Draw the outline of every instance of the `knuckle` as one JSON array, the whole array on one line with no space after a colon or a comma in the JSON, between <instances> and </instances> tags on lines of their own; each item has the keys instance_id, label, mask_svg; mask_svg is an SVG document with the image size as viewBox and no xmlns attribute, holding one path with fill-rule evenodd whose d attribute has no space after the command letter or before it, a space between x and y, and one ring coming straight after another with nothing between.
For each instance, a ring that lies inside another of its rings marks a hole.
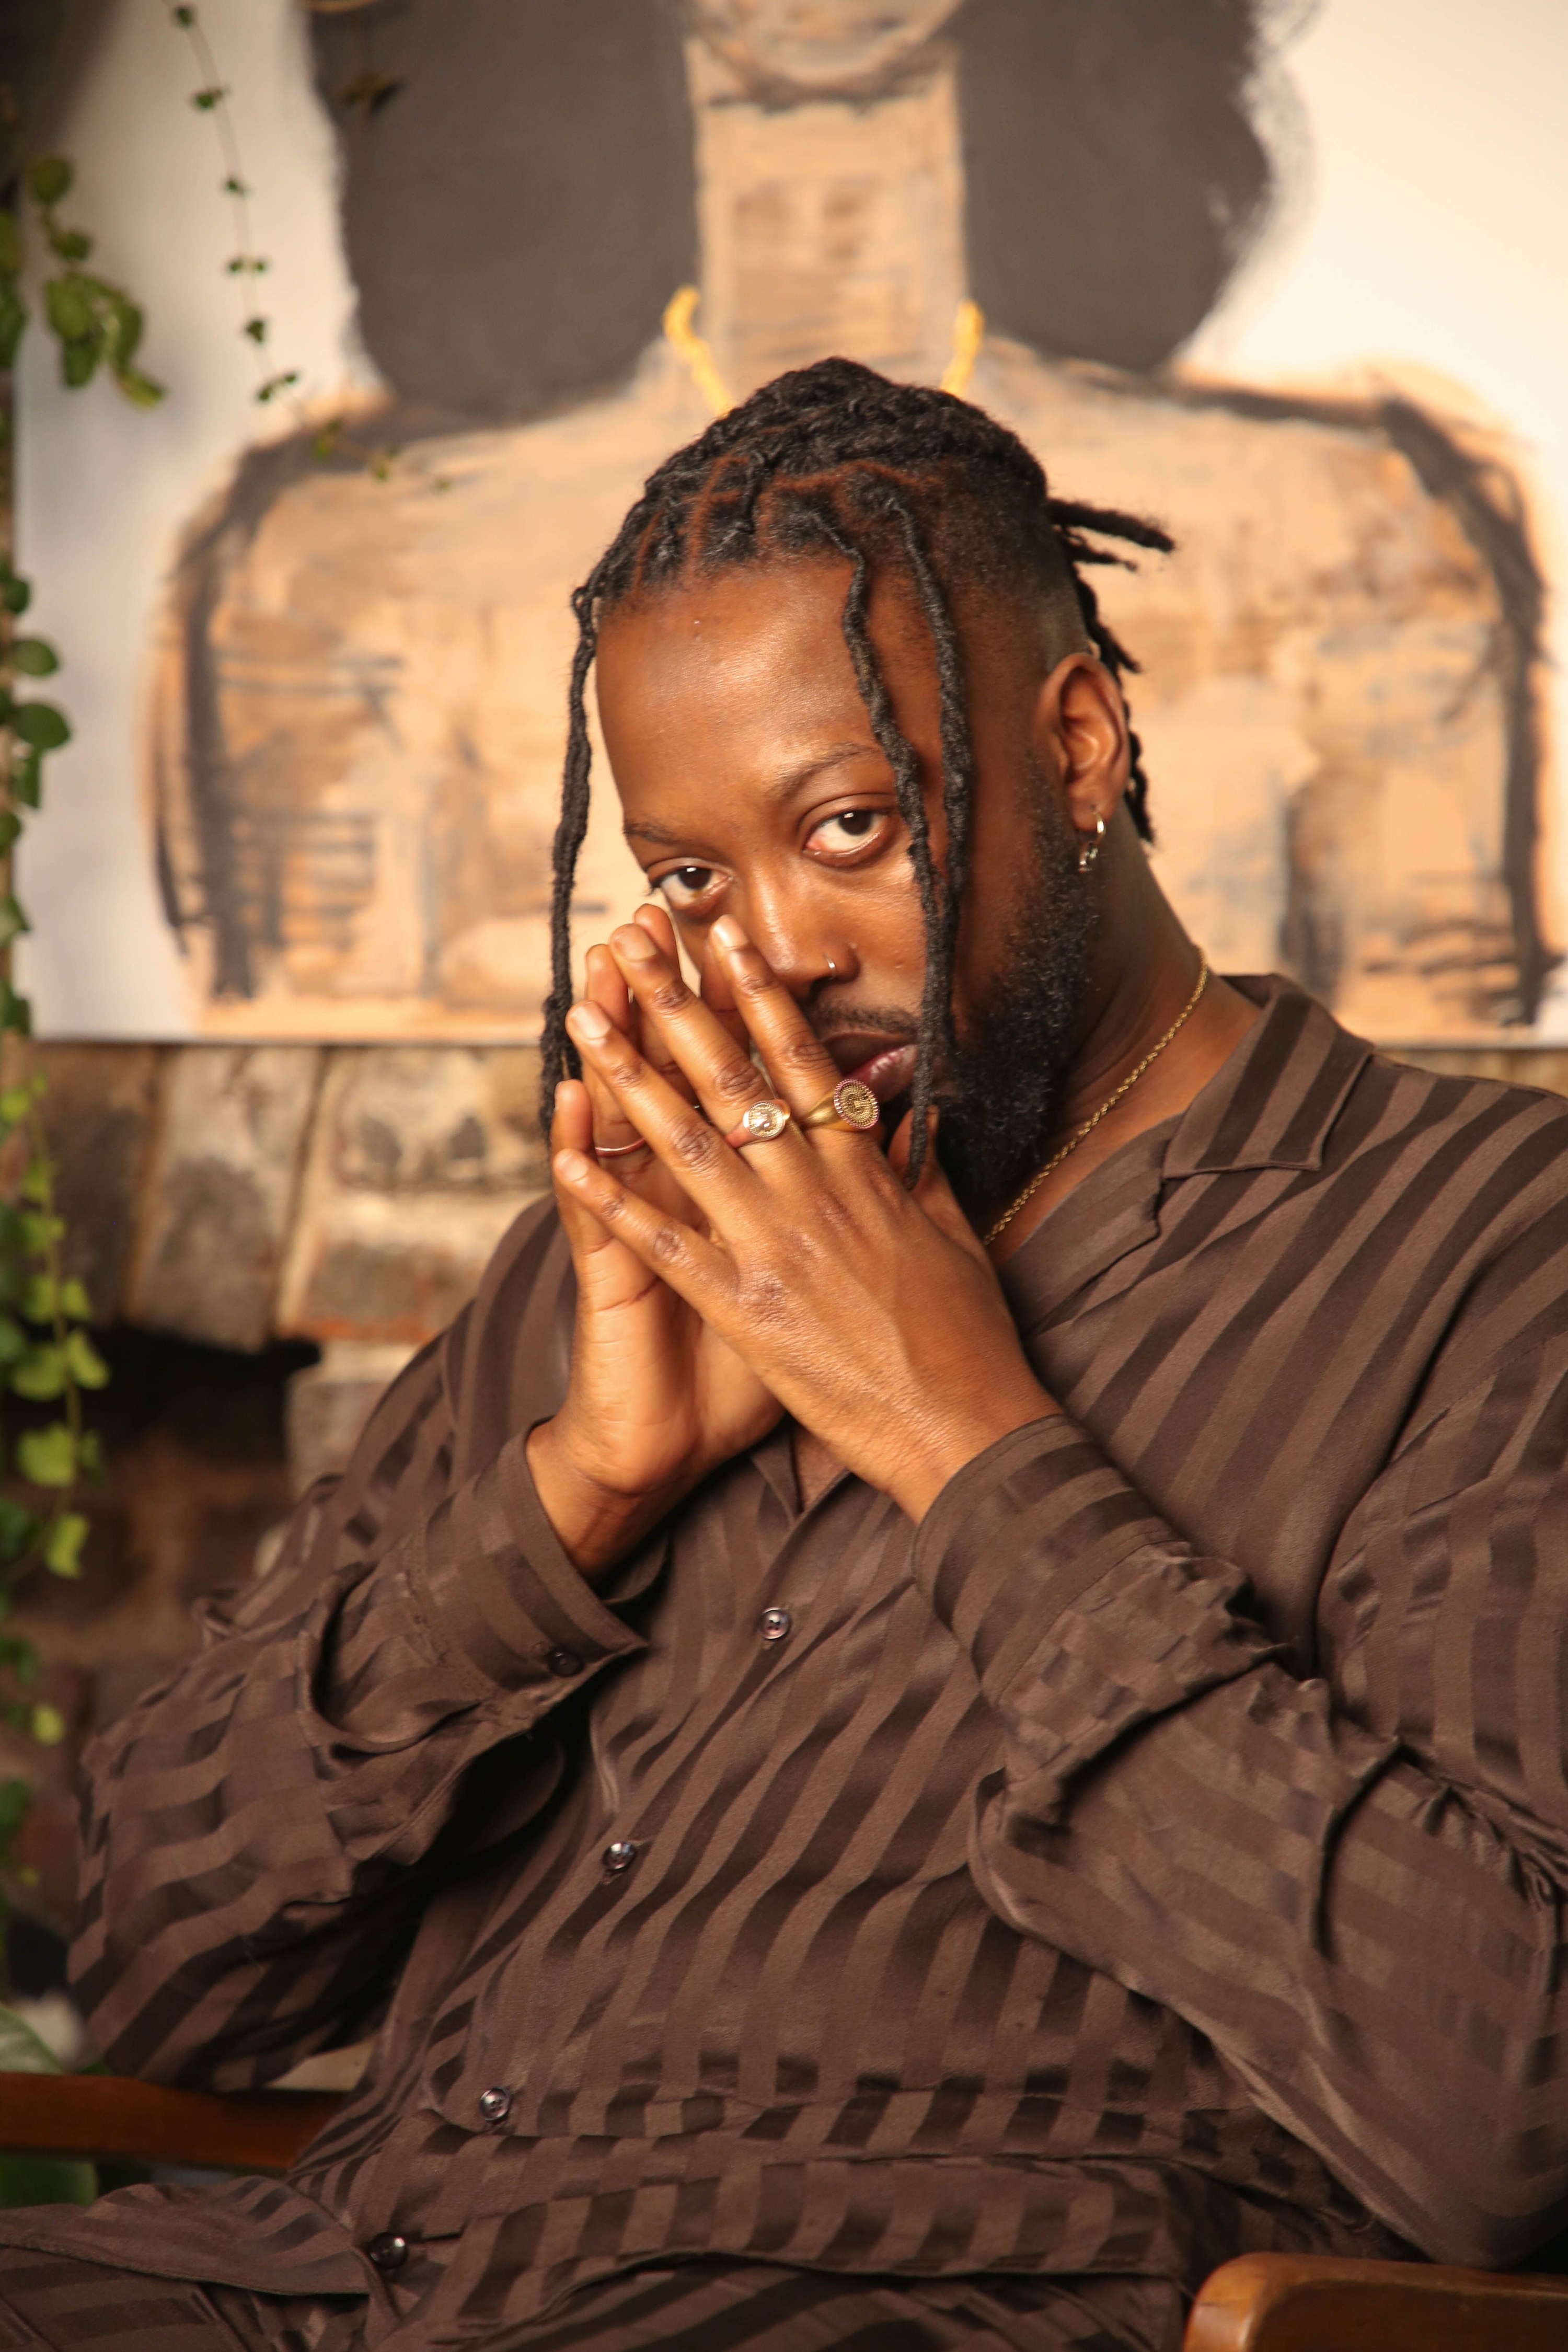
<instances>
[{"instance_id":1,"label":"knuckle","mask_svg":"<svg viewBox=\"0 0 1568 2352\"><path fill-rule=\"evenodd\" d=\"M829 1066L833 1066L824 1048L813 1035L807 1034L788 1037L778 1049L780 1061L791 1071L811 1076L822 1076Z\"/></svg>"},{"instance_id":2,"label":"knuckle","mask_svg":"<svg viewBox=\"0 0 1568 2352\"><path fill-rule=\"evenodd\" d=\"M740 1103L761 1098L765 1091L763 1080L753 1066L747 1061L725 1064L714 1073L711 1083L713 1093L725 1103Z\"/></svg>"},{"instance_id":3,"label":"knuckle","mask_svg":"<svg viewBox=\"0 0 1568 2352\"><path fill-rule=\"evenodd\" d=\"M691 992L677 974L658 982L647 993L647 1002L655 1012L662 1013L678 1013L691 1002Z\"/></svg>"},{"instance_id":4,"label":"knuckle","mask_svg":"<svg viewBox=\"0 0 1568 2352\"><path fill-rule=\"evenodd\" d=\"M694 1119L681 1122L671 1134L670 1147L680 1165L694 1173L709 1173L717 1164L722 1145L713 1128L706 1122Z\"/></svg>"},{"instance_id":5,"label":"knuckle","mask_svg":"<svg viewBox=\"0 0 1568 2352\"><path fill-rule=\"evenodd\" d=\"M651 1235L649 1243L649 1255L658 1264L670 1265L679 1263L685 1255L685 1246L678 1227L668 1223L661 1223Z\"/></svg>"}]
</instances>

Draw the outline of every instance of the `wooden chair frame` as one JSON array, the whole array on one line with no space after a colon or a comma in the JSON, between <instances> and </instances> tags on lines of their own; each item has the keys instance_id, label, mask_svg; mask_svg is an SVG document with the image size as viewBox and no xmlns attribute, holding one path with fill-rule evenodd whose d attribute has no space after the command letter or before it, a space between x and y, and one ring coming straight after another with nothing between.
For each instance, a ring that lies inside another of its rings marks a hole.
<instances>
[{"instance_id":1,"label":"wooden chair frame","mask_svg":"<svg viewBox=\"0 0 1568 2352\"><path fill-rule=\"evenodd\" d=\"M1184 2336L1184 2352L1568 2352L1568 2279L1496 2273L1416 2263L1387 2263L1287 2255L1248 2255L1226 2263L1206 2282L1194 2305ZM100 2075L0 2074L0 2148L13 2152L132 2159L246 2171L283 2172L342 2104L335 2095L279 2092L215 2095Z\"/></svg>"}]
</instances>

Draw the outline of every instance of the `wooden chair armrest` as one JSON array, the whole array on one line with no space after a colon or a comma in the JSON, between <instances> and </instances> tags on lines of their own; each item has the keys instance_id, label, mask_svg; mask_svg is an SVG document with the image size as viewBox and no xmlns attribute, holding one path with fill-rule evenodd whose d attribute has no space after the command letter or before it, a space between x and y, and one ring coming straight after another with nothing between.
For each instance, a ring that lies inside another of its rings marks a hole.
<instances>
[{"instance_id":1,"label":"wooden chair armrest","mask_svg":"<svg viewBox=\"0 0 1568 2352\"><path fill-rule=\"evenodd\" d=\"M1485 2272L1416 2263L1382 2263L1280 2254L1247 2255L1224 2264L1208 2279L1193 2307L1184 2338L1184 2352L1562 2352L1568 2344L1568 2278Z\"/></svg>"},{"instance_id":2,"label":"wooden chair armrest","mask_svg":"<svg viewBox=\"0 0 1568 2352\"><path fill-rule=\"evenodd\" d=\"M114 2158L241 2170L284 2171L343 2103L336 2095L300 2092L205 2093L101 2075L54 2075L0 2073L0 2148L10 2152Z\"/></svg>"}]
</instances>

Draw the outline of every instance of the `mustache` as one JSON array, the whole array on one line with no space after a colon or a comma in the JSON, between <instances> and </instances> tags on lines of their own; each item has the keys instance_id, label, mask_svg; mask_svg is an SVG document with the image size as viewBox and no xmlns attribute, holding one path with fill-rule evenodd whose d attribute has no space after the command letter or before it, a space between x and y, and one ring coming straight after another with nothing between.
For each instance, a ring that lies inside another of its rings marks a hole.
<instances>
[{"instance_id":1,"label":"mustache","mask_svg":"<svg viewBox=\"0 0 1568 2352\"><path fill-rule=\"evenodd\" d=\"M858 1006L841 1002L808 1002L803 1010L819 1041L826 1043L840 1035L865 1034L905 1044L913 1044L918 1036L918 1022L906 1008Z\"/></svg>"}]
</instances>

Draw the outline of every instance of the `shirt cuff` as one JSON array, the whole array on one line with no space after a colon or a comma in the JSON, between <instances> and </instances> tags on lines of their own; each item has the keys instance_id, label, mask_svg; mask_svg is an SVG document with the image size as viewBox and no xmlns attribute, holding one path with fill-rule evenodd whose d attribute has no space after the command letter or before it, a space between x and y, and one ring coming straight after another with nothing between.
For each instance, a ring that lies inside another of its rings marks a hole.
<instances>
[{"instance_id":1,"label":"shirt cuff","mask_svg":"<svg viewBox=\"0 0 1568 2352\"><path fill-rule=\"evenodd\" d=\"M972 1461L950 1481L920 1525L913 1551L913 1574L935 1612L970 1655L983 1692L1016 1743L1012 1767L1037 1774L1037 1795L1047 1811L1074 1774L1137 1727L1283 1652L1237 1604L1246 1599L1248 1580L1235 1564L1199 1555L1148 1503L1079 1426L1059 1414L1015 1431Z\"/></svg>"},{"instance_id":2,"label":"shirt cuff","mask_svg":"<svg viewBox=\"0 0 1568 2352\"><path fill-rule=\"evenodd\" d=\"M510 1438L493 1463L448 1499L412 1542L408 1585L433 1645L445 1661L464 1670L479 1685L515 1692L548 1683L563 1692L614 1657L637 1654L647 1645L616 1613L646 1591L661 1569L668 1544L664 1530L656 1531L626 1559L601 1593L591 1586L563 1549L539 1497L527 1460L528 1431Z\"/></svg>"}]
</instances>

